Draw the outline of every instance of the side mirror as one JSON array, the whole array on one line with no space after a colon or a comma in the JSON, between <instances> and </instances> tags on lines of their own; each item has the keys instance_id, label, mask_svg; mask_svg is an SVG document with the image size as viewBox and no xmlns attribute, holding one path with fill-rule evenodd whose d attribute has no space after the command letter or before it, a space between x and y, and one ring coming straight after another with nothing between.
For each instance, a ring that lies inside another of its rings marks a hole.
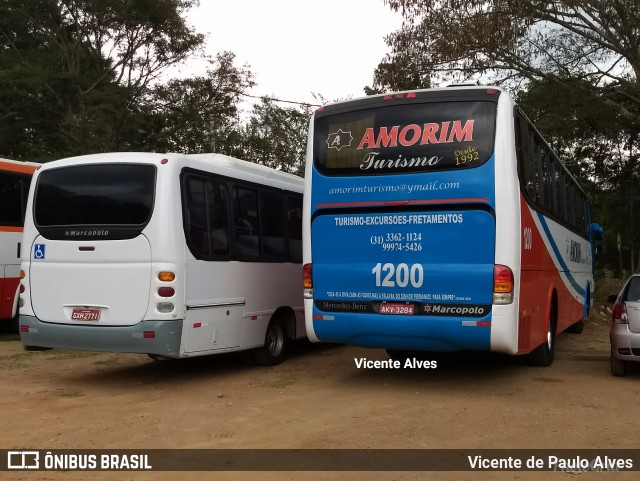
<instances>
[{"instance_id":1,"label":"side mirror","mask_svg":"<svg viewBox=\"0 0 640 481\"><path fill-rule=\"evenodd\" d=\"M592 250L595 255L604 254L605 250L605 242L604 231L601 225L597 223L592 223L590 226L592 246Z\"/></svg>"}]
</instances>

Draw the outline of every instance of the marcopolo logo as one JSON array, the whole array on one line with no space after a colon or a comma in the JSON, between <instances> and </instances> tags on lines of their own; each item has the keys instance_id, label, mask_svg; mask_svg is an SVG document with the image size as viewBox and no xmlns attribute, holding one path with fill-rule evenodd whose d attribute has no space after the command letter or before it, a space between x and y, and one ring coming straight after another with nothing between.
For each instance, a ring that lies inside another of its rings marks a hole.
<instances>
[{"instance_id":1,"label":"marcopolo logo","mask_svg":"<svg viewBox=\"0 0 640 481\"><path fill-rule=\"evenodd\" d=\"M490 305L453 304L430 304L422 304L422 313L428 315L454 316L467 317L482 317L488 314L490 310Z\"/></svg>"}]
</instances>

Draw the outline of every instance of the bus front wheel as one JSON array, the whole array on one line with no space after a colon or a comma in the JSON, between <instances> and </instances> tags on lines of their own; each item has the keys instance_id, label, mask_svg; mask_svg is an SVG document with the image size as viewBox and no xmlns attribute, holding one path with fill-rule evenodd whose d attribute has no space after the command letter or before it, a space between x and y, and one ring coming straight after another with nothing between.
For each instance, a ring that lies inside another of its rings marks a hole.
<instances>
[{"instance_id":1,"label":"bus front wheel","mask_svg":"<svg viewBox=\"0 0 640 481\"><path fill-rule=\"evenodd\" d=\"M284 323L277 319L275 319L270 322L266 332L264 345L253 352L253 358L255 363L261 366L273 366L281 363L286 358L289 341Z\"/></svg>"}]
</instances>

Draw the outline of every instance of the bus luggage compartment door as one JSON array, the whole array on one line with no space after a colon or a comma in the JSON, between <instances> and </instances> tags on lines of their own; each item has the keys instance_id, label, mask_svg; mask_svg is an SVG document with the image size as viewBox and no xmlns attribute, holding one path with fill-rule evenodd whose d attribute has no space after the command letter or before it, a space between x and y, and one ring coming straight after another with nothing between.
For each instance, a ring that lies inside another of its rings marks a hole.
<instances>
[{"instance_id":1,"label":"bus luggage compartment door","mask_svg":"<svg viewBox=\"0 0 640 481\"><path fill-rule=\"evenodd\" d=\"M183 334L185 353L202 353L209 351L239 347L243 317L244 304L240 305L210 306L195 305L187 307L187 313L183 330Z\"/></svg>"}]
</instances>

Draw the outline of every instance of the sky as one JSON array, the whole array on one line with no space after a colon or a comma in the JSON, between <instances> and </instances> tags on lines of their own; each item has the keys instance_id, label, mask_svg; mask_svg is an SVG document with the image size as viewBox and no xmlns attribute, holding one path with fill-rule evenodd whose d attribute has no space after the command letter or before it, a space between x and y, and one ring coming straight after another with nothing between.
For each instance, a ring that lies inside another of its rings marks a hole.
<instances>
[{"instance_id":1,"label":"sky","mask_svg":"<svg viewBox=\"0 0 640 481\"><path fill-rule=\"evenodd\" d=\"M190 11L187 16L189 23L200 33L208 34L206 53L212 56L221 51L230 51L236 53L236 66L248 63L258 85L248 93L252 95L274 97L291 101L317 103L313 93L322 95L327 101L364 96L363 87L372 84L374 70L389 50L383 38L400 27L403 19L380 0L201 0L199 7Z\"/></svg>"}]
</instances>

